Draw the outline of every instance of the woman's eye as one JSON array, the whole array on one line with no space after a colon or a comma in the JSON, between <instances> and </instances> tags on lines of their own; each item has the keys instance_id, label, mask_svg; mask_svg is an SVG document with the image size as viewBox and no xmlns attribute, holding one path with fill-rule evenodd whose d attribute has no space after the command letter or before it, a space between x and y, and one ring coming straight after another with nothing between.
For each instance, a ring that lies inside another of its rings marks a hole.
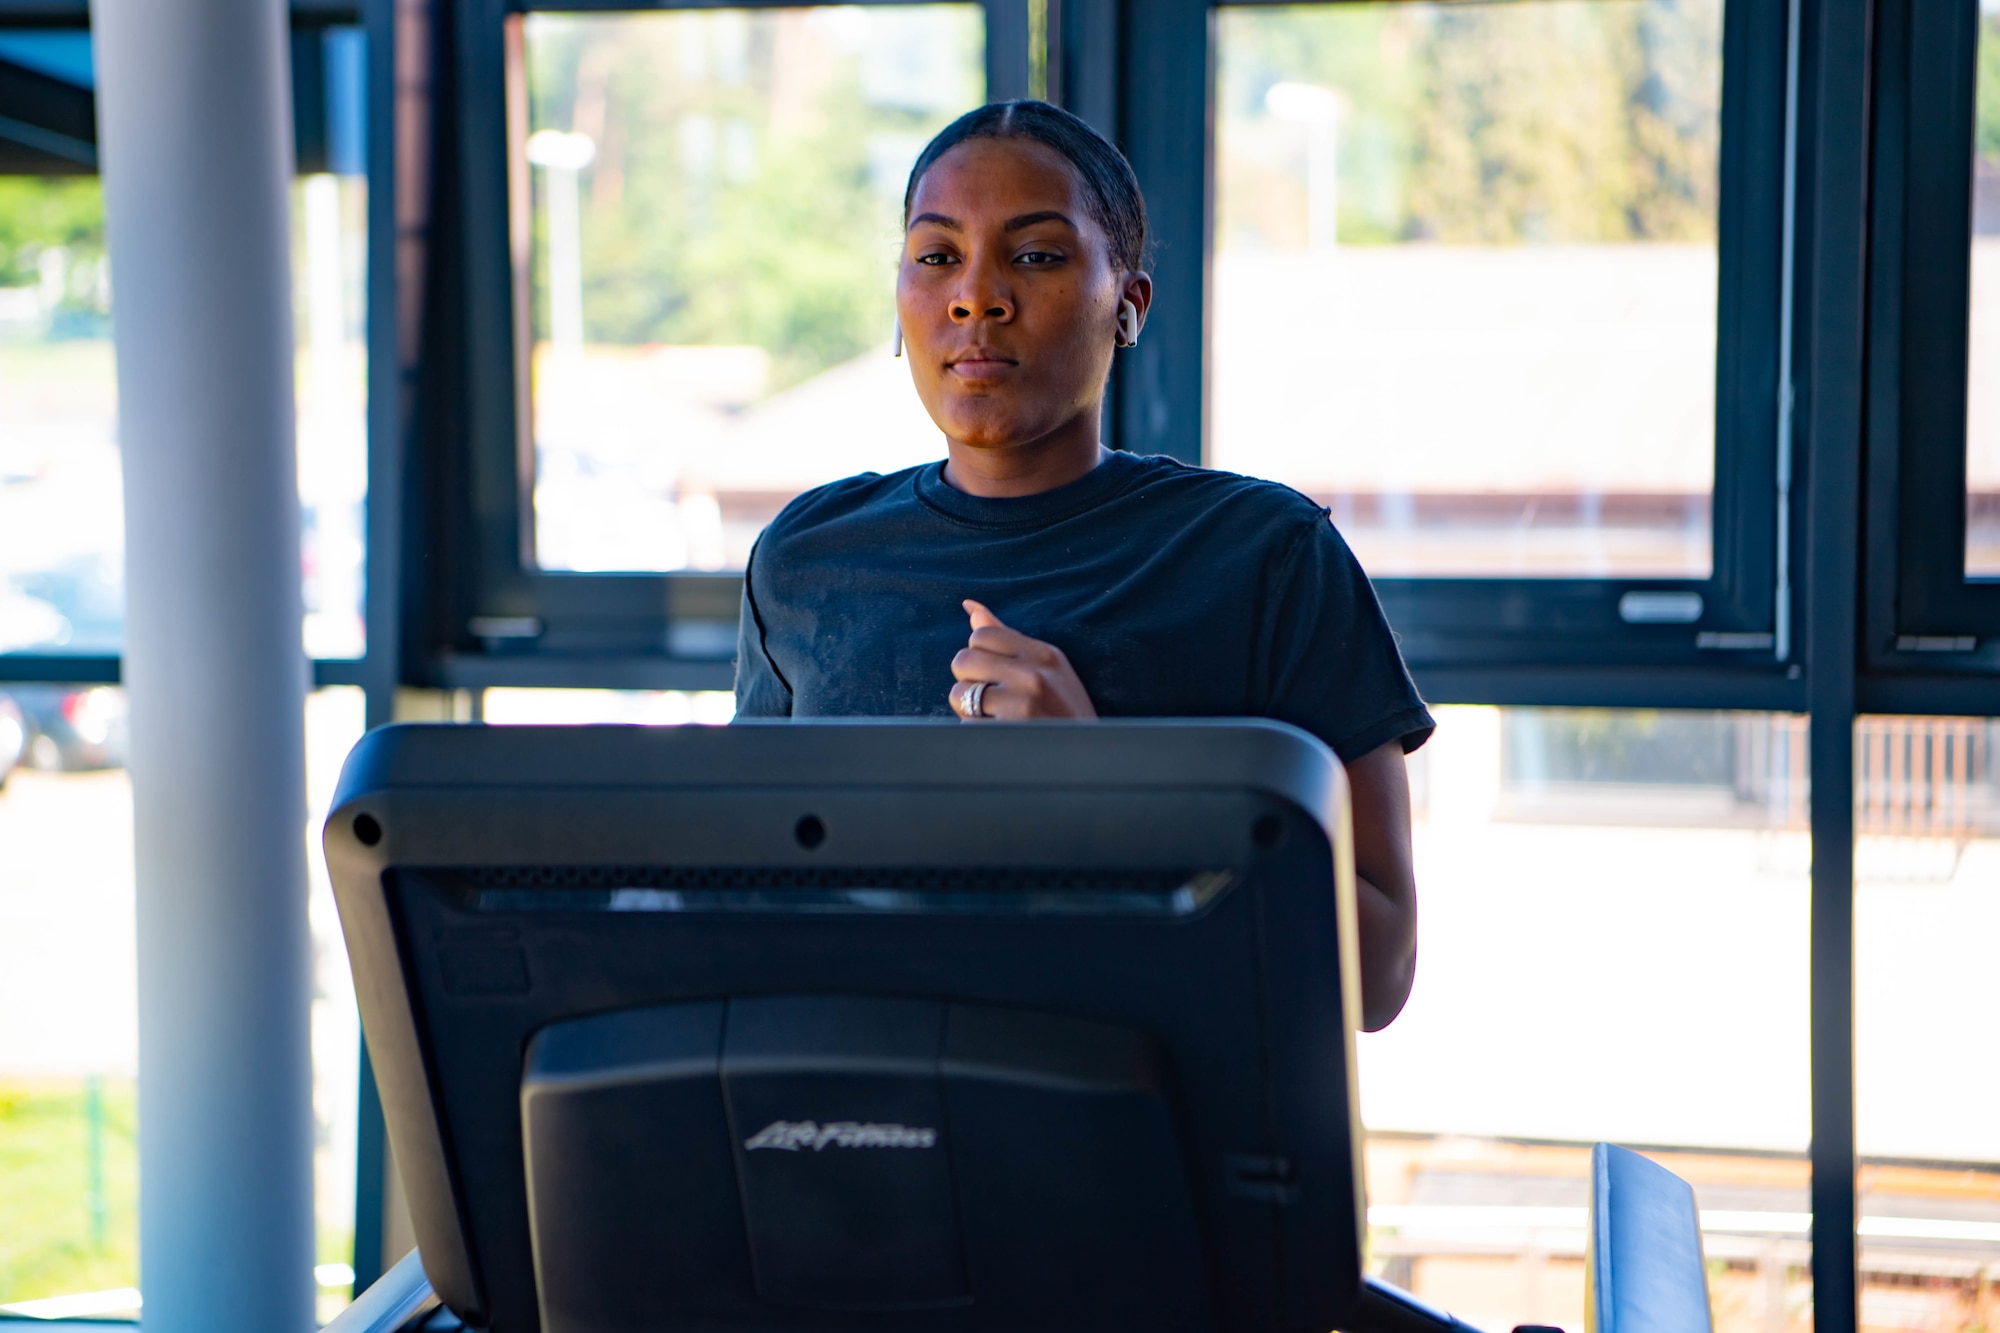
<instances>
[{"instance_id":1,"label":"woman's eye","mask_svg":"<svg viewBox=\"0 0 2000 1333\"><path fill-rule=\"evenodd\" d=\"M953 256L943 253L929 253L916 256L916 263L927 266L942 266L954 262Z\"/></svg>"},{"instance_id":2,"label":"woman's eye","mask_svg":"<svg viewBox=\"0 0 2000 1333\"><path fill-rule=\"evenodd\" d=\"M1032 251L1024 253L1018 257L1019 262L1036 265L1058 263L1062 261L1063 256L1055 252Z\"/></svg>"}]
</instances>

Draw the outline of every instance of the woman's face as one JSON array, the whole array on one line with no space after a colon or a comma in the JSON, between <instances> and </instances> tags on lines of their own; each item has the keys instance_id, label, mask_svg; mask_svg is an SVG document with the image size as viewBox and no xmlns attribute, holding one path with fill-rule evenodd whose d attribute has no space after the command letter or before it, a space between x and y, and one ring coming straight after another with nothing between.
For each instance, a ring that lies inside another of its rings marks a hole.
<instances>
[{"instance_id":1,"label":"woman's face","mask_svg":"<svg viewBox=\"0 0 2000 1333\"><path fill-rule=\"evenodd\" d=\"M923 177L913 198L897 289L898 313L915 386L935 424L955 443L994 451L1032 444L1088 414L1093 432L1113 351L1121 300L1133 300L1143 318L1151 283L1143 274L1127 274L1112 258L1107 238L1087 210L1085 190L1064 158L1039 142L1017 139L972 139L948 151Z\"/></svg>"}]
</instances>

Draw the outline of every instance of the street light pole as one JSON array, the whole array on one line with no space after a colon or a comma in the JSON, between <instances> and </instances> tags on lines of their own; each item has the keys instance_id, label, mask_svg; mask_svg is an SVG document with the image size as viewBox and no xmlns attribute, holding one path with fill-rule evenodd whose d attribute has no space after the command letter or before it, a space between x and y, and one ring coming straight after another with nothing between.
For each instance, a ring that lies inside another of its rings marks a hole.
<instances>
[{"instance_id":1,"label":"street light pole","mask_svg":"<svg viewBox=\"0 0 2000 1333\"><path fill-rule=\"evenodd\" d=\"M547 263L549 358L540 387L541 402L535 407L537 447L562 441L579 398L584 344L580 218L580 173L595 157L595 140L580 132L541 130L528 137L525 150L530 163L545 169L548 206Z\"/></svg>"},{"instance_id":2,"label":"street light pole","mask_svg":"<svg viewBox=\"0 0 2000 1333\"><path fill-rule=\"evenodd\" d=\"M1340 96L1331 89L1304 83L1279 82L1266 91L1266 109L1276 117L1306 125L1307 234L1309 247L1315 250L1332 250L1337 242L1338 186L1338 143L1341 108Z\"/></svg>"},{"instance_id":3,"label":"street light pole","mask_svg":"<svg viewBox=\"0 0 2000 1333\"><path fill-rule=\"evenodd\" d=\"M585 133L544 130L531 135L526 145L528 160L546 171L549 215L548 248L549 331L552 350L559 359L580 358L584 339L583 330L580 216L580 172L594 160L595 142Z\"/></svg>"}]
</instances>

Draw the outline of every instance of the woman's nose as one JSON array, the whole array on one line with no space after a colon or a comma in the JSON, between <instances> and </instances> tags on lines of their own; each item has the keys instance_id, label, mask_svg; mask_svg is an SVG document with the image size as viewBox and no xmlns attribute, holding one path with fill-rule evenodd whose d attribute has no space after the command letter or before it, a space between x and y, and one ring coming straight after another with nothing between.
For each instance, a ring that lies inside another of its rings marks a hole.
<instances>
[{"instance_id":1,"label":"woman's nose","mask_svg":"<svg viewBox=\"0 0 2000 1333\"><path fill-rule=\"evenodd\" d=\"M951 303L951 317L955 323L964 324L982 318L1005 322L1012 319L1015 312L1014 303L1002 284L984 282L976 275Z\"/></svg>"}]
</instances>

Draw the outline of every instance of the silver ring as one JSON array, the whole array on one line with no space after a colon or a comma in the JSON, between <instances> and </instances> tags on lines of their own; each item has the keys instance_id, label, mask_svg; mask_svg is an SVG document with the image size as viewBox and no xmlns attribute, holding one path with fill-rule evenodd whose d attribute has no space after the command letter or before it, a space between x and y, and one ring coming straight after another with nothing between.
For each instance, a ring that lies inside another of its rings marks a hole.
<instances>
[{"instance_id":1,"label":"silver ring","mask_svg":"<svg viewBox=\"0 0 2000 1333\"><path fill-rule=\"evenodd\" d=\"M980 718L985 716L983 709L983 695L990 682L979 681L971 684L963 697L963 713L968 718Z\"/></svg>"}]
</instances>

